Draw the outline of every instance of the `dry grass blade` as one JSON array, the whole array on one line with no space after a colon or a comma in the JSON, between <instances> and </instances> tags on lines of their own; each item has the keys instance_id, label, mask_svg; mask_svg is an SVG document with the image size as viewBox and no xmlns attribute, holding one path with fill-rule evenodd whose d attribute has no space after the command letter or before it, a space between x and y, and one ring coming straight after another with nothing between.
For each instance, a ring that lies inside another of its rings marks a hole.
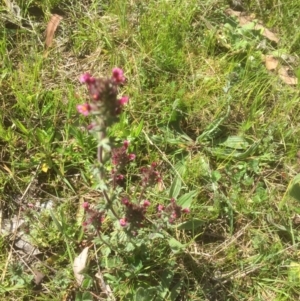
<instances>
[{"instance_id":1,"label":"dry grass blade","mask_svg":"<svg viewBox=\"0 0 300 301\"><path fill-rule=\"evenodd\" d=\"M54 35L55 32L59 24L62 19L62 17L56 14L54 14L49 21L45 32L46 36L45 44L47 49L48 48L51 47L53 41Z\"/></svg>"}]
</instances>

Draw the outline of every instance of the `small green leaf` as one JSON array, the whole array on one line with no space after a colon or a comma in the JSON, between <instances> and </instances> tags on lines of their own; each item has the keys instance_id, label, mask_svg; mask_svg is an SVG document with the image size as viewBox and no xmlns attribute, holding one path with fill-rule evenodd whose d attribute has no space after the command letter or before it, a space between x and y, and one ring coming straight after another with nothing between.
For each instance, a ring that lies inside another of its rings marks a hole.
<instances>
[{"instance_id":1,"label":"small green leaf","mask_svg":"<svg viewBox=\"0 0 300 301\"><path fill-rule=\"evenodd\" d=\"M143 289L145 288L139 287L136 292L135 301L147 301L152 299L149 299L149 296L147 290Z\"/></svg>"},{"instance_id":2,"label":"small green leaf","mask_svg":"<svg viewBox=\"0 0 300 301\"><path fill-rule=\"evenodd\" d=\"M295 200L300 201L300 174L299 174L294 177L294 178L291 182L289 190L289 195L295 199Z\"/></svg>"},{"instance_id":3,"label":"small green leaf","mask_svg":"<svg viewBox=\"0 0 300 301\"><path fill-rule=\"evenodd\" d=\"M219 171L214 171L211 173L211 177L213 182L217 182L221 179L221 175Z\"/></svg>"},{"instance_id":4,"label":"small green leaf","mask_svg":"<svg viewBox=\"0 0 300 301\"><path fill-rule=\"evenodd\" d=\"M82 293L81 292L77 292L75 297L75 301L82 301Z\"/></svg>"},{"instance_id":5,"label":"small green leaf","mask_svg":"<svg viewBox=\"0 0 300 301\"><path fill-rule=\"evenodd\" d=\"M85 301L93 301L94 299L92 295L91 296L90 292L83 292L82 297L82 299L80 300Z\"/></svg>"},{"instance_id":6,"label":"small green leaf","mask_svg":"<svg viewBox=\"0 0 300 301\"><path fill-rule=\"evenodd\" d=\"M52 211L51 209L50 211L49 211L53 221L54 221L55 224L59 231L63 234L64 234L64 231L62 226L55 216L53 212Z\"/></svg>"},{"instance_id":7,"label":"small green leaf","mask_svg":"<svg viewBox=\"0 0 300 301\"><path fill-rule=\"evenodd\" d=\"M165 238L163 237L165 236L160 233L154 233L152 234L148 237L152 240L159 238L161 239Z\"/></svg>"},{"instance_id":8,"label":"small green leaf","mask_svg":"<svg viewBox=\"0 0 300 301\"><path fill-rule=\"evenodd\" d=\"M166 269L161 276L161 286L163 287L164 291L167 291L169 289L173 279L174 273L174 272L168 269ZM165 297L164 295L163 297Z\"/></svg>"},{"instance_id":9,"label":"small green leaf","mask_svg":"<svg viewBox=\"0 0 300 301\"><path fill-rule=\"evenodd\" d=\"M181 290L183 284L182 281L178 281L180 282L177 282L173 288L172 288L170 296L170 300L173 301L177 300L177 298Z\"/></svg>"},{"instance_id":10,"label":"small green leaf","mask_svg":"<svg viewBox=\"0 0 300 301\"><path fill-rule=\"evenodd\" d=\"M178 194L179 195L181 188L182 184L181 177L180 179L177 175L174 179L170 189L169 196L171 198L177 198Z\"/></svg>"},{"instance_id":11,"label":"small green leaf","mask_svg":"<svg viewBox=\"0 0 300 301\"><path fill-rule=\"evenodd\" d=\"M207 127L200 136L197 137L196 140L199 143L209 139L212 139L213 137L218 131L219 126L228 118L230 111L230 107L228 103L227 108L227 109L224 115L217 118L213 121Z\"/></svg>"},{"instance_id":12,"label":"small green leaf","mask_svg":"<svg viewBox=\"0 0 300 301\"><path fill-rule=\"evenodd\" d=\"M221 143L219 144L226 147L239 150L244 150L248 148L249 146L249 144L245 138L237 136L229 136Z\"/></svg>"},{"instance_id":13,"label":"small green leaf","mask_svg":"<svg viewBox=\"0 0 300 301\"><path fill-rule=\"evenodd\" d=\"M217 157L220 158L227 159L225 160L234 159L241 160L250 157L257 150L260 143L260 141L256 142L255 142L249 147L244 151L240 149L236 149L231 147L225 146L220 144L220 146L211 149L212 154ZM237 147L241 146L237 144L236 147ZM230 145L233 146L233 144Z\"/></svg>"},{"instance_id":14,"label":"small green leaf","mask_svg":"<svg viewBox=\"0 0 300 301\"><path fill-rule=\"evenodd\" d=\"M188 221L182 223L177 226L177 229L182 230L193 230L197 228L202 226L203 225L203 221L199 219L192 219Z\"/></svg>"},{"instance_id":15,"label":"small green leaf","mask_svg":"<svg viewBox=\"0 0 300 301\"><path fill-rule=\"evenodd\" d=\"M205 177L209 177L211 173L211 171L208 158L204 155L202 153L199 157L199 159L198 163L199 161L198 165L199 163L200 174Z\"/></svg>"},{"instance_id":16,"label":"small green leaf","mask_svg":"<svg viewBox=\"0 0 300 301\"><path fill-rule=\"evenodd\" d=\"M300 68L296 69L295 73L297 77L298 81L298 86L300 83Z\"/></svg>"},{"instance_id":17,"label":"small green leaf","mask_svg":"<svg viewBox=\"0 0 300 301\"><path fill-rule=\"evenodd\" d=\"M132 130L132 136L134 137L138 137L140 134L143 128L143 119L142 119L138 126Z\"/></svg>"},{"instance_id":18,"label":"small green leaf","mask_svg":"<svg viewBox=\"0 0 300 301\"><path fill-rule=\"evenodd\" d=\"M300 264L296 262L291 261L288 270L288 275L289 279L291 282L299 284L300 280Z\"/></svg>"},{"instance_id":19,"label":"small green leaf","mask_svg":"<svg viewBox=\"0 0 300 301\"><path fill-rule=\"evenodd\" d=\"M180 176L183 176L185 174L186 170L186 165L184 160L180 160L182 161L178 161L175 165L175 168L177 172Z\"/></svg>"},{"instance_id":20,"label":"small green leaf","mask_svg":"<svg viewBox=\"0 0 300 301\"><path fill-rule=\"evenodd\" d=\"M17 127L23 134L28 135L29 133L29 132L26 128L19 120L15 119L13 121L14 123Z\"/></svg>"},{"instance_id":21,"label":"small green leaf","mask_svg":"<svg viewBox=\"0 0 300 301\"><path fill-rule=\"evenodd\" d=\"M185 249L185 245L181 244L179 241L174 238L170 238L168 242L171 249L174 253L178 253L184 250Z\"/></svg>"},{"instance_id":22,"label":"small green leaf","mask_svg":"<svg viewBox=\"0 0 300 301\"><path fill-rule=\"evenodd\" d=\"M189 208L194 198L197 194L197 192L196 190L192 190L194 191L191 191L187 193L182 196L177 200L177 204L183 207L183 209L185 208Z\"/></svg>"},{"instance_id":23,"label":"small green leaf","mask_svg":"<svg viewBox=\"0 0 300 301\"><path fill-rule=\"evenodd\" d=\"M136 296L136 301L142 300L143 301L154 300L158 300L159 301L158 294L160 290L161 292L161 288L160 286L156 287L149 287L147 286L146 288L142 288L143 287L138 288ZM137 295L140 293L138 292L141 288L141 290L142 295ZM138 299L141 297L139 296L143 296L143 298L142 299Z\"/></svg>"}]
</instances>

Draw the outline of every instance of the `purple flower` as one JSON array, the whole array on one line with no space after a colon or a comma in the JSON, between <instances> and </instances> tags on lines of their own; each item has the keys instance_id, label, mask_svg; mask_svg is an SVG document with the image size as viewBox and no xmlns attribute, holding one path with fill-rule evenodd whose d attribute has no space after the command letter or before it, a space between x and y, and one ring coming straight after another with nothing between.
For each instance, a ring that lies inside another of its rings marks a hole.
<instances>
[{"instance_id":1,"label":"purple flower","mask_svg":"<svg viewBox=\"0 0 300 301\"><path fill-rule=\"evenodd\" d=\"M160 204L157 206L157 211L160 212L164 210L164 206Z\"/></svg>"},{"instance_id":2,"label":"purple flower","mask_svg":"<svg viewBox=\"0 0 300 301\"><path fill-rule=\"evenodd\" d=\"M82 205L82 207L85 209L83 210L88 210L90 206L88 202L84 202Z\"/></svg>"},{"instance_id":3,"label":"purple flower","mask_svg":"<svg viewBox=\"0 0 300 301\"><path fill-rule=\"evenodd\" d=\"M121 201L123 205L124 204L126 206L130 205L129 204L129 200L127 198L123 198Z\"/></svg>"},{"instance_id":4,"label":"purple flower","mask_svg":"<svg viewBox=\"0 0 300 301\"><path fill-rule=\"evenodd\" d=\"M123 74L123 70L122 69L115 67L117 68L113 68L112 73L112 79L117 83L123 83L125 82L125 78Z\"/></svg>"},{"instance_id":5,"label":"purple flower","mask_svg":"<svg viewBox=\"0 0 300 301\"><path fill-rule=\"evenodd\" d=\"M123 181L125 177L124 175L120 174L116 176L116 180L119 181Z\"/></svg>"},{"instance_id":6,"label":"purple flower","mask_svg":"<svg viewBox=\"0 0 300 301\"><path fill-rule=\"evenodd\" d=\"M130 161L131 161L135 160L136 156L134 153L132 153L128 155L129 162Z\"/></svg>"},{"instance_id":7,"label":"purple flower","mask_svg":"<svg viewBox=\"0 0 300 301\"><path fill-rule=\"evenodd\" d=\"M149 200L145 200L143 204L144 207L146 207L150 206L150 201Z\"/></svg>"},{"instance_id":8,"label":"purple flower","mask_svg":"<svg viewBox=\"0 0 300 301\"><path fill-rule=\"evenodd\" d=\"M190 213L190 209L189 208L185 208L181 210L183 211L181 212L186 213Z\"/></svg>"},{"instance_id":9,"label":"purple flower","mask_svg":"<svg viewBox=\"0 0 300 301\"><path fill-rule=\"evenodd\" d=\"M142 174L142 185L144 186L148 186L153 185L159 182L161 182L161 177L159 173L156 169L157 165L157 163L152 163L150 167L143 167L140 169Z\"/></svg>"},{"instance_id":10,"label":"purple flower","mask_svg":"<svg viewBox=\"0 0 300 301\"><path fill-rule=\"evenodd\" d=\"M125 227L127 224L126 218L121 218L119 221L121 227Z\"/></svg>"},{"instance_id":11,"label":"purple flower","mask_svg":"<svg viewBox=\"0 0 300 301\"><path fill-rule=\"evenodd\" d=\"M119 104L122 106L127 103L128 103L129 99L129 97L128 96L124 96L119 99Z\"/></svg>"},{"instance_id":12,"label":"purple flower","mask_svg":"<svg viewBox=\"0 0 300 301\"><path fill-rule=\"evenodd\" d=\"M81 75L79 79L80 83L86 83L88 84L94 81L94 79L89 73L85 73Z\"/></svg>"},{"instance_id":13,"label":"purple flower","mask_svg":"<svg viewBox=\"0 0 300 301\"><path fill-rule=\"evenodd\" d=\"M86 104L78 105L77 106L77 111L85 116L89 115L90 112L92 108L91 107L88 103L84 103Z\"/></svg>"}]
</instances>

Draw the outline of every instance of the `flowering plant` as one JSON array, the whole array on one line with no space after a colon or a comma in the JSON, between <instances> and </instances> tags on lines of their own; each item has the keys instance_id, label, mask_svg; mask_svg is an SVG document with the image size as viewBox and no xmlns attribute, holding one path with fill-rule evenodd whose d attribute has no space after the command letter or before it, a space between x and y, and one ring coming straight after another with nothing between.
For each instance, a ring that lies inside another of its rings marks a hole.
<instances>
[{"instance_id":1,"label":"flowering plant","mask_svg":"<svg viewBox=\"0 0 300 301\"><path fill-rule=\"evenodd\" d=\"M170 199L170 204L166 206L159 204L153 208L151 202L147 199L146 194L147 190L157 184L162 182L162 178L158 168L158 164L154 162L148 166L140 168L140 182L131 190L127 188L127 191L135 191L129 196L126 192L125 185L128 167L136 158L135 154L129 152L130 141L125 140L121 146L115 144L112 138L109 138L106 130L118 121L124 105L128 103L130 97L126 96L119 97L119 90L126 81L123 70L119 68L113 68L111 78L96 78L88 73L83 74L80 78L80 82L86 84L88 90L90 101L77 106L77 111L85 116L92 115L93 119L92 123L88 126L88 130L96 134L98 145L97 165L100 187L103 197L104 202L100 202L94 209L88 202L84 202L83 207L86 213L86 218L83 225L86 230L93 228L101 237L101 227L107 215L110 211L118 223L130 237L136 236L140 230L154 224L147 217L146 215L150 207L154 211L156 218L160 220L155 223L156 228L161 228L165 224L172 224L181 217L182 213L189 213L188 208L184 209L176 203L174 198ZM108 172L107 165L112 169Z\"/></svg>"}]
</instances>

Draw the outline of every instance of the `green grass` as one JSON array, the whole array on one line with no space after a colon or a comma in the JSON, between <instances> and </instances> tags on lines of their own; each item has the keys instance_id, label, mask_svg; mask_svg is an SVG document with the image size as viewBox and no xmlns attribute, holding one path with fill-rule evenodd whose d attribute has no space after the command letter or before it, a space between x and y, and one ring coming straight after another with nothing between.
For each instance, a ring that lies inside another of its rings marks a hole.
<instances>
[{"instance_id":1,"label":"green grass","mask_svg":"<svg viewBox=\"0 0 300 301\"><path fill-rule=\"evenodd\" d=\"M28 241L42 252L36 256L23 253L14 246L15 237L21 230L1 235L0 243L0 294L4 300L69 300L100 300L88 292L101 296L100 282L96 275L99 267L116 300L277 300L298 300L300 295L299 228L293 217L300 213L299 204L287 192L290 181L300 172L298 156L300 131L299 86L288 86L275 74L266 70L261 56L277 52L286 55L281 61L295 71L299 70L299 34L300 0L244 1L245 12L252 14L281 39L278 44L271 43L261 33L250 28L241 29L236 19L226 15L227 1L169 1L165 0L133 1L25 1L17 0L21 18L7 12L5 1L0 4L0 91L1 110L0 119L0 209L2 220L9 221L16 215L23 219ZM191 191L195 192L190 215L180 222L196 220L195 227L185 226L168 230L168 236L146 239L139 249L126 242L120 231L112 231L115 222L111 216L105 225L104 236L113 247L113 251L96 238L90 251L85 284L77 288L72 268L73 260L93 238L85 235L81 228L81 205L84 200L96 204L102 198L92 173L96 155L96 140L85 131L88 120L79 116L75 107L86 98L86 91L78 82L79 75L88 71L97 76L107 76L115 65L123 68L128 81L122 92L131 98L118 124L108 130L111 136L131 140L131 147L138 157L131 171L137 173L139 167L157 160L162 171L165 189L148 193L152 204L167 203L172 183L176 180L177 198ZM52 12L64 16L56 32L53 47L45 51L43 34ZM46 275L40 285L33 284L35 269ZM51 209L30 209L27 204L41 205L53 202ZM170 244L170 237L177 239L175 245Z\"/></svg>"}]
</instances>

